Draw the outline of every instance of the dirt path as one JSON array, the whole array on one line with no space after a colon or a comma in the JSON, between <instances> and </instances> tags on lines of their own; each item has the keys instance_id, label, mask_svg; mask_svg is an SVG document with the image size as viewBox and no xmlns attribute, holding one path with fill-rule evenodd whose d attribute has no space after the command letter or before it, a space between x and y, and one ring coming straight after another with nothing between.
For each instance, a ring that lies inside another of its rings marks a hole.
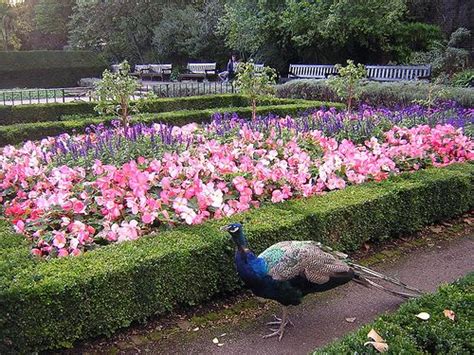
<instances>
[{"instance_id":1,"label":"dirt path","mask_svg":"<svg viewBox=\"0 0 474 355\"><path fill-rule=\"evenodd\" d=\"M275 355L282 354L305 354L369 322L381 313L396 310L402 301L398 298L354 284L348 284L323 296L317 295L307 298L301 306L291 309L290 314L296 328L290 328L280 343L275 338L266 340L261 338L268 330L265 322L272 320L268 315L258 319L254 325L246 330L236 327L219 339L223 345L219 347L212 342L213 338L220 335L215 329L212 333L203 332L197 340L190 343L175 343L162 347L158 344L147 349L153 353L160 354L267 354ZM388 274L396 276L410 284L429 292L435 291L439 284L452 281L474 269L474 238L467 237L450 244L419 250L395 262L375 268ZM357 318L353 323L348 323L345 318Z\"/></svg>"},{"instance_id":2,"label":"dirt path","mask_svg":"<svg viewBox=\"0 0 474 355\"><path fill-rule=\"evenodd\" d=\"M167 327L162 320L151 321L146 326L129 329L111 339L98 339L64 352L69 354L106 353L134 354L138 353L161 354L275 354L307 354L312 350L328 343L372 320L379 314L396 310L403 300L378 291L365 288L356 284L349 283L337 289L321 294L308 296L302 305L290 309L290 315L295 327L289 327L284 338L279 342L274 338L262 340L262 335L269 333L265 323L272 320L272 314L281 310L270 302L258 303L254 297L235 300L230 303L217 306L217 310L211 306L200 318L192 315L177 315L178 320L174 327ZM428 292L433 292L440 284L452 281L474 270L474 227L471 221L468 226L456 225L428 227L421 235L406 242L402 245L396 244L372 254L366 261L380 260L381 254L383 261L372 268L399 278L409 284ZM252 303L251 307L240 307L238 312L231 314L225 311L244 303ZM206 319L203 324L196 323L196 319ZM355 322L348 322L345 318L355 318ZM212 342L217 336L220 346Z\"/></svg>"}]
</instances>

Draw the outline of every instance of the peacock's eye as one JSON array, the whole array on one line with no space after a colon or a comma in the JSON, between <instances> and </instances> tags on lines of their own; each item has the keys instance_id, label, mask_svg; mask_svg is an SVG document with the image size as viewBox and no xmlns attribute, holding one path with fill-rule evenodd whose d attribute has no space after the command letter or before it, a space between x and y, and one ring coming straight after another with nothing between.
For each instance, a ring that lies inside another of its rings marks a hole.
<instances>
[{"instance_id":1,"label":"peacock's eye","mask_svg":"<svg viewBox=\"0 0 474 355\"><path fill-rule=\"evenodd\" d=\"M233 233L237 232L239 229L239 227L232 227L234 228L230 229L230 232Z\"/></svg>"}]
</instances>

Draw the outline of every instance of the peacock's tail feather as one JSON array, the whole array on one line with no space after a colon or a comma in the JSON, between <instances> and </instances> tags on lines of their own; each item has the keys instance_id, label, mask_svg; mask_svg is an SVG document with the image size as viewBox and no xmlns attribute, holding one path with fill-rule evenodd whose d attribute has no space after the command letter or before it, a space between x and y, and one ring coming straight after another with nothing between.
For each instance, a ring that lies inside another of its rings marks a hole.
<instances>
[{"instance_id":1,"label":"peacock's tail feather","mask_svg":"<svg viewBox=\"0 0 474 355\"><path fill-rule=\"evenodd\" d=\"M404 298L414 298L423 295L423 291L410 286L395 278L380 273L374 270L355 263L348 259L348 255L334 250L331 248L318 242L320 249L342 260L351 267L354 272L355 277L354 277L353 281L368 287L372 286L373 287L396 296ZM382 281L387 283L392 286L396 286L402 289L403 291L399 290L395 290L383 285L376 283Z\"/></svg>"}]
</instances>

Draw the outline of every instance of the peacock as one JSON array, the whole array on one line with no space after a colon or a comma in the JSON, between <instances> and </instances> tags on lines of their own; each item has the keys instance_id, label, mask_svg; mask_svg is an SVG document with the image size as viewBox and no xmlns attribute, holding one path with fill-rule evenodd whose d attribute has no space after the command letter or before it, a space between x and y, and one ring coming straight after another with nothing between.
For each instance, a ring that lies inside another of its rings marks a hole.
<instances>
[{"instance_id":1,"label":"peacock","mask_svg":"<svg viewBox=\"0 0 474 355\"><path fill-rule=\"evenodd\" d=\"M235 266L240 277L256 296L276 301L282 305L282 318L275 317L275 321L266 324L271 325L279 325L278 329L271 329L272 333L264 336L266 338L277 336L280 341L288 324L293 325L288 316L288 306L300 304L304 296L311 293L327 291L351 281L361 284L367 287L372 287L405 298L419 297L423 292L407 285L398 280L357 264L348 259L348 255L334 250L315 241L285 241L274 244L257 256L249 249L247 239L244 233L242 223L231 223L220 229L228 232L236 246L235 255ZM391 289L376 282L386 282L403 290Z\"/></svg>"}]
</instances>

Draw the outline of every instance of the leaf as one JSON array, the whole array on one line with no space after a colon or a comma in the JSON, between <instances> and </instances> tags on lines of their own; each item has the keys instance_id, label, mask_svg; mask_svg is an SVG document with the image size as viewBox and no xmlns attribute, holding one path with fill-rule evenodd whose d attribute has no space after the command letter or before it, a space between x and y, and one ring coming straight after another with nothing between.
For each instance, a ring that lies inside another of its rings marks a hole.
<instances>
[{"instance_id":1,"label":"leaf","mask_svg":"<svg viewBox=\"0 0 474 355\"><path fill-rule=\"evenodd\" d=\"M383 343L381 342L385 342L385 341L374 329L370 329L372 330L368 333L367 337L372 339L376 342Z\"/></svg>"},{"instance_id":2,"label":"leaf","mask_svg":"<svg viewBox=\"0 0 474 355\"><path fill-rule=\"evenodd\" d=\"M345 318L346 321L350 323L353 323L356 319L356 317L352 317L350 318Z\"/></svg>"},{"instance_id":3,"label":"leaf","mask_svg":"<svg viewBox=\"0 0 474 355\"><path fill-rule=\"evenodd\" d=\"M215 344L218 344L219 342L218 338L215 338L211 341Z\"/></svg>"},{"instance_id":4,"label":"leaf","mask_svg":"<svg viewBox=\"0 0 474 355\"><path fill-rule=\"evenodd\" d=\"M430 318L430 314L429 314L425 312L422 312L418 314L415 316L423 320L428 320Z\"/></svg>"},{"instance_id":5,"label":"leaf","mask_svg":"<svg viewBox=\"0 0 474 355\"><path fill-rule=\"evenodd\" d=\"M363 343L365 347L368 344L372 345L376 350L382 353L388 351L388 344L383 342L370 341L370 342Z\"/></svg>"},{"instance_id":6,"label":"leaf","mask_svg":"<svg viewBox=\"0 0 474 355\"><path fill-rule=\"evenodd\" d=\"M456 316L454 312L454 311L447 309L446 308L443 312L444 316L448 318L453 321L455 320L455 316Z\"/></svg>"}]
</instances>

